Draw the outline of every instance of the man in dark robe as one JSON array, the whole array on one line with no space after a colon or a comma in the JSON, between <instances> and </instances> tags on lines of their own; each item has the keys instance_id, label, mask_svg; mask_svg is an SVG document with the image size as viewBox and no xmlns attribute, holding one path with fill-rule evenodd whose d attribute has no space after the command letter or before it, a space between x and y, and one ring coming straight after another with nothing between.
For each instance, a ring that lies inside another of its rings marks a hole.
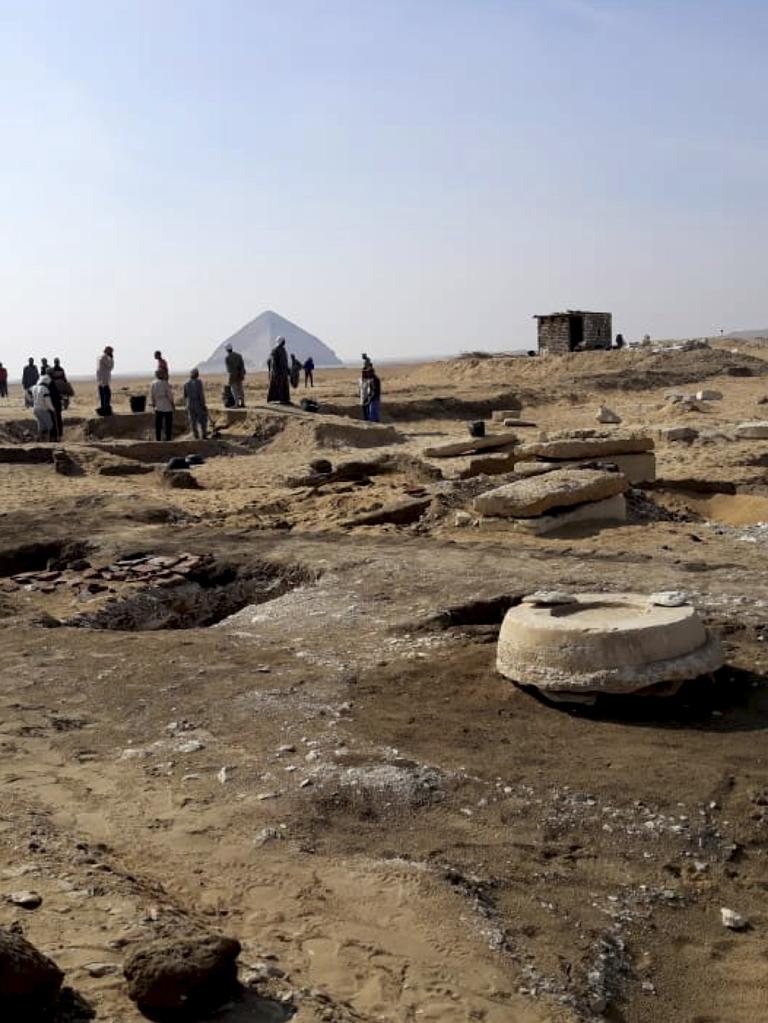
<instances>
[{"instance_id":1,"label":"man in dark robe","mask_svg":"<svg viewBox=\"0 0 768 1023\"><path fill-rule=\"evenodd\" d=\"M271 352L268 364L269 370L269 385L267 402L277 402L290 405L289 368L288 356L285 347L285 338L279 337Z\"/></svg>"}]
</instances>

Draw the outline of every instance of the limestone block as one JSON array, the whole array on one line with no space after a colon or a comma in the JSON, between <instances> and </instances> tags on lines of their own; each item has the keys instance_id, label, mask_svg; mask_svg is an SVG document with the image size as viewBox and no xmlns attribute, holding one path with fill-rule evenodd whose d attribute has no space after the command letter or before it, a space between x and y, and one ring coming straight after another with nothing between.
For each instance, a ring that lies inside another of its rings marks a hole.
<instances>
[{"instance_id":1,"label":"limestone block","mask_svg":"<svg viewBox=\"0 0 768 1023\"><path fill-rule=\"evenodd\" d=\"M648 436L620 435L556 438L521 445L516 452L520 460L533 459L538 457L550 459L568 460L589 458L593 459L611 455L639 453L654 450L654 440Z\"/></svg>"},{"instance_id":2,"label":"limestone block","mask_svg":"<svg viewBox=\"0 0 768 1023\"><path fill-rule=\"evenodd\" d=\"M516 532L539 536L560 531L572 526L586 526L625 522L627 518L626 500L624 495L616 495L602 500L588 502L558 511L541 515L531 518L516 518L503 520Z\"/></svg>"},{"instance_id":3,"label":"limestone block","mask_svg":"<svg viewBox=\"0 0 768 1023\"><path fill-rule=\"evenodd\" d=\"M513 409L494 410L491 415L492 422L503 422L507 419L516 419L520 417L521 413L521 406Z\"/></svg>"},{"instance_id":4,"label":"limestone block","mask_svg":"<svg viewBox=\"0 0 768 1023\"><path fill-rule=\"evenodd\" d=\"M660 683L685 680L714 671L723 664L723 653L718 639L709 633L691 605L664 607L654 605L643 595L635 593L614 594L587 593L578 595L574 604L551 607L523 603L507 612L500 631L497 653L497 667L501 674L519 683L557 692L630 692Z\"/></svg>"},{"instance_id":5,"label":"limestone block","mask_svg":"<svg viewBox=\"0 0 768 1023\"><path fill-rule=\"evenodd\" d=\"M469 437L464 440L425 449L424 457L431 458L456 457L462 455L468 455L485 451L498 450L514 447L518 441L518 435L513 432L505 432L505 433L476 438Z\"/></svg>"},{"instance_id":6,"label":"limestone block","mask_svg":"<svg viewBox=\"0 0 768 1023\"><path fill-rule=\"evenodd\" d=\"M585 464L585 460L574 460L515 462L515 472L524 476L538 475L544 472L548 472L562 468L573 468L594 467L594 461L608 465L615 465L618 469L632 484L656 481L656 459L653 451L634 454L605 456L599 459L590 461Z\"/></svg>"},{"instance_id":7,"label":"limestone block","mask_svg":"<svg viewBox=\"0 0 768 1023\"><path fill-rule=\"evenodd\" d=\"M768 439L768 421L751 421L740 423L735 430L735 435L737 439Z\"/></svg>"},{"instance_id":8,"label":"limestone block","mask_svg":"<svg viewBox=\"0 0 768 1023\"><path fill-rule=\"evenodd\" d=\"M470 459L468 466L459 474L462 479L470 478L482 475L496 475L513 472L515 465L515 457L514 452L504 452L500 454L491 454Z\"/></svg>"},{"instance_id":9,"label":"limestone block","mask_svg":"<svg viewBox=\"0 0 768 1023\"><path fill-rule=\"evenodd\" d=\"M627 489L628 481L622 474L595 470L561 469L549 473L513 482L486 492L475 498L474 507L477 512L484 515L519 518L527 518L537 516L553 508L561 508L596 501L622 493Z\"/></svg>"}]
</instances>

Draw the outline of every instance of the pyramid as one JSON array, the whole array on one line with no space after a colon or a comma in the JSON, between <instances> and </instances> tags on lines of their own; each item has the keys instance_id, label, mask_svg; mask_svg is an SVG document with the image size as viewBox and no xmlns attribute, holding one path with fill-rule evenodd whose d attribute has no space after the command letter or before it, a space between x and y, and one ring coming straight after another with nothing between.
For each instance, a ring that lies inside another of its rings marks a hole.
<instances>
[{"instance_id":1,"label":"pyramid","mask_svg":"<svg viewBox=\"0 0 768 1023\"><path fill-rule=\"evenodd\" d=\"M303 363L310 355L318 368L343 365L333 350L316 337L273 311L269 310L262 313L220 344L206 361L200 364L199 369L205 373L223 373L225 369L226 345L231 344L234 350L242 354L247 370L260 370L266 367L267 360L277 338L281 336L285 337L288 354L294 354Z\"/></svg>"}]
</instances>

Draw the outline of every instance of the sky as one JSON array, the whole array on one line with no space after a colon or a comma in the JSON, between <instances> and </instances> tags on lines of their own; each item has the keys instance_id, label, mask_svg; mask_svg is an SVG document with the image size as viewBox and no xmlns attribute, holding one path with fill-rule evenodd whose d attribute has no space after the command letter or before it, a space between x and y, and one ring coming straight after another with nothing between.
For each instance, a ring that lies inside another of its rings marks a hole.
<instances>
[{"instance_id":1,"label":"sky","mask_svg":"<svg viewBox=\"0 0 768 1023\"><path fill-rule=\"evenodd\" d=\"M105 343L114 344L117 371L147 371L159 346L177 372L206 357L218 343L265 309L274 309L323 339L344 359L410 357L535 346L535 314L573 307L614 312L614 329L627 337L690 337L768 325L768 61L768 5L762 0L205 0L0 0L0 359L16 373L28 355L60 356L71 373L91 372Z\"/></svg>"}]
</instances>

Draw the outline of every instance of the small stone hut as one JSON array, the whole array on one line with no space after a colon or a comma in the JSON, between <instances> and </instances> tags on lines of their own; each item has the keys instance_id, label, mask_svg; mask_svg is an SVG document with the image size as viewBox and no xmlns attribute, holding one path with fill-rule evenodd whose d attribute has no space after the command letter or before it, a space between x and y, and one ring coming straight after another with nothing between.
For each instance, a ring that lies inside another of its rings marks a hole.
<instances>
[{"instance_id":1,"label":"small stone hut","mask_svg":"<svg viewBox=\"0 0 768 1023\"><path fill-rule=\"evenodd\" d=\"M563 312L535 316L538 322L538 350L540 355L551 354L564 354L570 352L588 350L610 349L612 344L612 313L568 310Z\"/></svg>"}]
</instances>

